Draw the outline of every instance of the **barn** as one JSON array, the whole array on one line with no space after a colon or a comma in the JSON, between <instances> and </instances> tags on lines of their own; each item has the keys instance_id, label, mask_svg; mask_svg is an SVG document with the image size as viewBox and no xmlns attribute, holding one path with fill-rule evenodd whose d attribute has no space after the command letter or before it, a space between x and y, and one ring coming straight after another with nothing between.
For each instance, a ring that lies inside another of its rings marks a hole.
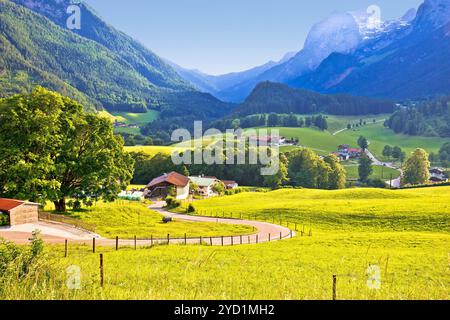
<instances>
[{"instance_id":1,"label":"barn","mask_svg":"<svg viewBox=\"0 0 450 320\"><path fill-rule=\"evenodd\" d=\"M159 177L152 180L146 187L148 191L146 196L147 198L158 197L165 197L170 194L170 188L174 189L176 199L181 200L187 199L189 195L190 181L186 176L179 174L175 172L171 172L171 173L163 175Z\"/></svg>"},{"instance_id":2,"label":"barn","mask_svg":"<svg viewBox=\"0 0 450 320\"><path fill-rule=\"evenodd\" d=\"M38 211L39 213L39 204L23 201L11 199L6 199L0 198L0 212L5 215L9 218L9 225L12 226L30 223L34 223L38 222L39 218Z\"/></svg>"}]
</instances>

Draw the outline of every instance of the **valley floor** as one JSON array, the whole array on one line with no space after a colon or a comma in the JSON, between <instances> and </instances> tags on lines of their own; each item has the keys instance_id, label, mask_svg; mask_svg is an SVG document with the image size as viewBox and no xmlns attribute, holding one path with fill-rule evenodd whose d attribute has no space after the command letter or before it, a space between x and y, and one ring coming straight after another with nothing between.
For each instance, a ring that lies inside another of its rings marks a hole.
<instances>
[{"instance_id":1,"label":"valley floor","mask_svg":"<svg viewBox=\"0 0 450 320\"><path fill-rule=\"evenodd\" d=\"M448 258L450 247L450 187L434 188L396 191L368 189L355 189L336 191L304 190L282 190L264 193L247 193L195 202L196 211L204 215L219 213L248 215L260 221L280 218L299 225L299 230L312 231L312 236L299 236L283 241L253 245L218 247L191 245L158 246L136 250L124 248L116 251L112 248L99 248L95 255L85 246L73 247L68 258L63 258L64 247L58 246L47 246L47 259L51 280L44 285L25 281L11 286L0 297L8 299L318 299L332 299L332 275L338 275L337 299L450 299L450 272ZM81 271L81 289L69 290L65 284L68 276L66 272L68 266L78 266ZM105 287L99 288L99 252L104 253L105 269Z\"/></svg>"}]
</instances>

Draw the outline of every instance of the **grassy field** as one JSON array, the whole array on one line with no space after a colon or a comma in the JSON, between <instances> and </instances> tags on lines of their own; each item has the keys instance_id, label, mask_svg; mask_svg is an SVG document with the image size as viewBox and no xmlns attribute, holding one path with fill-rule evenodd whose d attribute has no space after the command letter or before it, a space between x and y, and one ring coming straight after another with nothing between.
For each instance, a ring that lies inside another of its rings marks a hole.
<instances>
[{"instance_id":1,"label":"grassy field","mask_svg":"<svg viewBox=\"0 0 450 320\"><path fill-rule=\"evenodd\" d=\"M151 156L153 156L159 153L168 154L168 155L172 154L175 150L182 150L175 147L167 146L128 146L124 149L128 152L141 152Z\"/></svg>"},{"instance_id":2,"label":"grassy field","mask_svg":"<svg viewBox=\"0 0 450 320\"><path fill-rule=\"evenodd\" d=\"M210 223L195 223L191 222L177 221L167 224L162 223L162 215L154 211L149 210L146 204L130 201L120 200L113 203L108 203L98 202L94 207L80 211L69 212L68 216L79 219L96 226L96 232L102 236L108 238L114 238L118 236L123 239L133 239L135 235L139 238L150 238L151 234L155 238L165 238L169 233L173 238L184 237L185 232L189 237L233 235L249 234L253 233L253 229L247 226Z\"/></svg>"},{"instance_id":3,"label":"grassy field","mask_svg":"<svg viewBox=\"0 0 450 320\"><path fill-rule=\"evenodd\" d=\"M348 144L353 147L357 147L357 139L361 136L366 137L370 143L369 149L381 160L387 160L382 156L382 152L385 145L399 146L408 154L414 151L418 147L423 148L429 152L437 153L442 145L449 140L444 138L418 137L396 134L392 131L384 127L382 123L378 123L367 125L358 129L347 130L336 135L332 135L329 131L322 131L312 128L273 128L279 130L281 135L290 138L294 137L299 139L302 146L308 147L320 154L325 155L331 152L336 151L338 146L342 144ZM293 148L292 147L282 148L285 151Z\"/></svg>"},{"instance_id":4,"label":"grassy field","mask_svg":"<svg viewBox=\"0 0 450 320\"><path fill-rule=\"evenodd\" d=\"M345 128L350 124L354 125L359 124L361 119L367 126L374 125L374 123L384 123L385 120L389 118L390 114L382 114L380 115L375 115L353 116L327 116L328 130L330 133L334 133Z\"/></svg>"},{"instance_id":5,"label":"grassy field","mask_svg":"<svg viewBox=\"0 0 450 320\"><path fill-rule=\"evenodd\" d=\"M146 113L134 113L120 112L112 113L112 115L116 121L125 123L130 124L146 124L152 122L158 118L159 116L159 112L152 110L150 110Z\"/></svg>"},{"instance_id":6,"label":"grassy field","mask_svg":"<svg viewBox=\"0 0 450 320\"><path fill-rule=\"evenodd\" d=\"M219 212L232 212L236 215L242 213L246 218L254 219L255 213L258 220L277 219L281 218L285 221L307 225L311 225L316 229L334 229L368 231L431 231L450 233L450 187L401 190L367 189L349 189L333 191L300 189L285 189L264 193L244 193L233 196L203 200L195 203L195 209L207 215Z\"/></svg>"},{"instance_id":7,"label":"grassy field","mask_svg":"<svg viewBox=\"0 0 450 320\"><path fill-rule=\"evenodd\" d=\"M332 275L337 274L337 299L450 299L450 273L448 256L450 247L450 187L393 191L374 189L356 189L336 191L302 190L282 190L265 193L246 193L233 196L200 201L195 204L198 209L212 213L224 210L229 213L257 214L259 221L272 217L284 219L312 229L312 237L298 237L288 240L263 244L228 247L188 246L160 246L136 251L124 248L117 252L109 248L98 248L105 256L105 288L99 288L98 255L90 254L87 247L72 248L68 259L63 259L63 247L48 247L46 261L51 262L51 281L38 286L32 283L10 286L0 298L29 299L280 299L332 299ZM66 286L66 267L75 265L81 268L82 286L81 290L69 290ZM371 289L368 285L370 267L380 270L380 289Z\"/></svg>"},{"instance_id":8,"label":"grassy field","mask_svg":"<svg viewBox=\"0 0 450 320\"><path fill-rule=\"evenodd\" d=\"M388 180L392 177L394 179L398 178L400 175L400 171L386 167L378 166L373 166L373 174L368 178L373 179L377 179ZM358 166L356 165L345 165L344 167L347 172L347 179L350 180L354 180L359 179Z\"/></svg>"}]
</instances>

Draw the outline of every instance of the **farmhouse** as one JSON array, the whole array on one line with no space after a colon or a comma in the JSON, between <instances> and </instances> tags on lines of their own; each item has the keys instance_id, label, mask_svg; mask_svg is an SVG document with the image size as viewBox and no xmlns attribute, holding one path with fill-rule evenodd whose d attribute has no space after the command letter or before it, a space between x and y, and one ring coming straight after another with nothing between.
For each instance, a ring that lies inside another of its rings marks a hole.
<instances>
[{"instance_id":1,"label":"farmhouse","mask_svg":"<svg viewBox=\"0 0 450 320\"><path fill-rule=\"evenodd\" d=\"M185 176L175 172L171 172L171 173L163 175L159 177L152 180L147 186L146 198L159 197L166 197L171 194L171 191L175 192L176 199L181 200L187 199L189 196L190 179Z\"/></svg>"},{"instance_id":2,"label":"farmhouse","mask_svg":"<svg viewBox=\"0 0 450 320\"><path fill-rule=\"evenodd\" d=\"M0 212L8 216L9 218L9 225L12 226L18 225L38 222L39 216L38 214L39 204L17 200L9 199L0 199Z\"/></svg>"},{"instance_id":3,"label":"farmhouse","mask_svg":"<svg viewBox=\"0 0 450 320\"><path fill-rule=\"evenodd\" d=\"M222 180L222 182L228 190L236 189L240 186L239 185L236 181L226 180Z\"/></svg>"},{"instance_id":4,"label":"farmhouse","mask_svg":"<svg viewBox=\"0 0 450 320\"><path fill-rule=\"evenodd\" d=\"M189 177L189 178L192 183L198 186L198 194L201 196L206 197L210 197L218 195L213 191L213 187L218 183L222 182L215 177L193 176Z\"/></svg>"},{"instance_id":5,"label":"farmhouse","mask_svg":"<svg viewBox=\"0 0 450 320\"><path fill-rule=\"evenodd\" d=\"M447 182L449 178L445 171L443 169L437 168L431 168L430 171L430 181L433 182L439 183L442 182Z\"/></svg>"},{"instance_id":6,"label":"farmhouse","mask_svg":"<svg viewBox=\"0 0 450 320\"><path fill-rule=\"evenodd\" d=\"M340 160L344 161L352 159L356 159L360 158L364 150L356 148L352 148L347 144L345 144L343 145L338 146L338 152L333 152L332 154L336 155Z\"/></svg>"}]
</instances>

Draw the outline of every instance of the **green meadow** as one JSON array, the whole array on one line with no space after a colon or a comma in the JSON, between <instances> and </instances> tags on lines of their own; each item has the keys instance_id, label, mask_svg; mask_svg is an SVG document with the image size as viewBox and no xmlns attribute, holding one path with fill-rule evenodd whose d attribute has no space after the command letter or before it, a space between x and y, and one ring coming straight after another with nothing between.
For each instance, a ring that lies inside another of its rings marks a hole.
<instances>
[{"instance_id":1,"label":"green meadow","mask_svg":"<svg viewBox=\"0 0 450 320\"><path fill-rule=\"evenodd\" d=\"M391 168L379 166L373 166L373 172L371 176L368 178L373 179L390 180L390 179L392 175L392 179L397 179L400 175L400 171ZM347 174L347 180L359 180L358 165L344 165L344 169L346 170Z\"/></svg>"},{"instance_id":2,"label":"green meadow","mask_svg":"<svg viewBox=\"0 0 450 320\"><path fill-rule=\"evenodd\" d=\"M368 124L362 127L344 131L336 135L332 135L329 131L323 131L313 128L283 128L285 127L273 128L279 130L281 135L290 138L298 138L302 146L308 147L320 154L324 155L337 150L337 147L342 144L348 144L353 147L357 147L357 141L360 136L364 136L368 139L370 144L369 149L373 152L375 156L381 160L389 160L382 157L382 152L385 145L399 146L408 154L412 152L417 148L423 148L429 152L438 153L440 148L448 139L436 137L429 137L409 136L395 133L389 129L385 128L383 124L378 122L374 124ZM293 148L291 147L285 148L281 148L285 151Z\"/></svg>"},{"instance_id":3,"label":"green meadow","mask_svg":"<svg viewBox=\"0 0 450 320\"><path fill-rule=\"evenodd\" d=\"M103 237L112 239L118 236L122 239L134 239L134 235L142 239L152 238L166 238L169 233L174 238L182 238L186 233L188 237L211 236L225 236L247 234L252 234L254 230L250 227L241 225L233 225L214 223L198 223L174 220L173 222L167 224L162 221L163 216L155 211L148 209L149 204L123 200L119 200L112 203L98 202L91 208L68 212L68 216L96 226L96 232Z\"/></svg>"},{"instance_id":4,"label":"green meadow","mask_svg":"<svg viewBox=\"0 0 450 320\"><path fill-rule=\"evenodd\" d=\"M136 113L122 112L118 112L112 113L112 115L115 119L116 121L125 123L130 124L145 124L150 123L157 119L159 116L159 112L154 110L148 110L148 112L144 113Z\"/></svg>"},{"instance_id":5,"label":"green meadow","mask_svg":"<svg viewBox=\"0 0 450 320\"><path fill-rule=\"evenodd\" d=\"M332 191L289 189L263 193L246 193L194 202L197 211L206 215L240 213L249 218L267 221L279 219L293 227L296 222L299 230L311 231L311 237L298 235L292 239L256 245L221 247L172 245L142 249L122 248L117 252L112 248L99 248L95 255L85 246L71 247L68 259L64 257L64 249L60 246L47 246L46 255L39 270L44 270L50 275L47 279L41 274L13 284L0 294L1 299L260 299L309 299L330 300L332 296L332 276L337 275L337 299L399 299L403 300L430 299L446 300L450 298L450 271L449 267L450 233L450 187L435 188L403 190L355 189ZM67 289L68 266L78 266L81 272L81 288L77 290ZM104 253L105 287L100 287L98 252ZM373 270L379 270L379 287L373 287Z\"/></svg>"}]
</instances>

